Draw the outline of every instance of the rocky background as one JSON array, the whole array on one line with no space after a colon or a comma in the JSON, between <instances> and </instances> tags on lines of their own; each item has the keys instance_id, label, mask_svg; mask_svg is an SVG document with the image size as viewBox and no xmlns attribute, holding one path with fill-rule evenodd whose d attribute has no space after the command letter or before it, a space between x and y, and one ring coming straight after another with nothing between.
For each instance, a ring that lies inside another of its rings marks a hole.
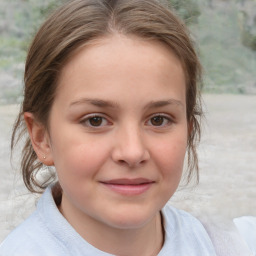
<instances>
[{"instance_id":1,"label":"rocky background","mask_svg":"<svg viewBox=\"0 0 256 256\"><path fill-rule=\"evenodd\" d=\"M256 0L165 0L170 2L179 15L189 26L198 47L198 51L204 68L204 92L225 93L256 94ZM45 18L55 7L69 0L0 0L0 104L15 103L19 103L22 98L22 77L24 69L24 63L28 46L35 32Z\"/></svg>"}]
</instances>

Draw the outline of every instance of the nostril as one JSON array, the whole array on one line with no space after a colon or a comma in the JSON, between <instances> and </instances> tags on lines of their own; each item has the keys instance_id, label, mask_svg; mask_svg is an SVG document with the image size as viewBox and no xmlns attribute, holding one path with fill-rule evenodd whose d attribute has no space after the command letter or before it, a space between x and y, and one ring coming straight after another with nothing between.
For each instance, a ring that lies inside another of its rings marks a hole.
<instances>
[{"instance_id":1,"label":"nostril","mask_svg":"<svg viewBox=\"0 0 256 256\"><path fill-rule=\"evenodd\" d=\"M118 164L122 166L130 166L128 167L132 168L143 165L147 162L146 160L138 161L133 161L129 160L131 161L127 160L128 161L124 160L120 160L122 159L118 160Z\"/></svg>"},{"instance_id":2,"label":"nostril","mask_svg":"<svg viewBox=\"0 0 256 256\"><path fill-rule=\"evenodd\" d=\"M124 166L128 166L131 168L133 168L142 164L145 164L150 158L149 153L145 145L137 138L136 140L134 139L135 140L130 139L129 141L125 141L126 143L123 141L115 146L113 149L112 154L112 159L118 164Z\"/></svg>"},{"instance_id":3,"label":"nostril","mask_svg":"<svg viewBox=\"0 0 256 256\"><path fill-rule=\"evenodd\" d=\"M119 160L118 162L123 165L126 164L126 161L122 160Z\"/></svg>"}]
</instances>

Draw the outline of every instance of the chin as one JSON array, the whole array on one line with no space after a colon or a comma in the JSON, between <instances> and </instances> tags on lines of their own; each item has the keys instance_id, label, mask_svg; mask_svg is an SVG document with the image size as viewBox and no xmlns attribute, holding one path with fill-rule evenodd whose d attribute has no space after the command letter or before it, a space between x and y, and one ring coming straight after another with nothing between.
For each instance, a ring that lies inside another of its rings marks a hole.
<instances>
[{"instance_id":1,"label":"chin","mask_svg":"<svg viewBox=\"0 0 256 256\"><path fill-rule=\"evenodd\" d=\"M134 210L130 209L131 210L127 210L120 212L115 212L113 215L112 213L109 219L109 225L115 228L122 229L134 229L141 228L154 219L159 211L152 213L148 213L144 210L146 209L138 211Z\"/></svg>"}]
</instances>

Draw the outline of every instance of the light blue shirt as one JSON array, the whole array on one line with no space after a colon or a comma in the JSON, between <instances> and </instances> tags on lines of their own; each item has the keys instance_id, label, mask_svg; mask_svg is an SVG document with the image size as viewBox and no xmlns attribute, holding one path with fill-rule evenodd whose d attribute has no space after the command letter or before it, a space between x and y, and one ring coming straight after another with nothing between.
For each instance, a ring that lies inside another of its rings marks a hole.
<instances>
[{"instance_id":1,"label":"light blue shirt","mask_svg":"<svg viewBox=\"0 0 256 256\"><path fill-rule=\"evenodd\" d=\"M235 224L240 233L251 251L253 256L256 256L256 217L250 216L242 216L244 217L235 218L234 221Z\"/></svg>"},{"instance_id":2,"label":"light blue shirt","mask_svg":"<svg viewBox=\"0 0 256 256\"><path fill-rule=\"evenodd\" d=\"M59 211L53 199L50 186L46 190L38 202L36 211L10 234L3 242L0 247L0 256L89 256L111 256L111 254L106 253L94 247L82 238L67 221ZM191 215L181 210L176 209L167 204L162 210L164 220L165 234L165 242L163 247L158 256L168 256L172 255L181 256L216 256L215 250L211 240L201 222Z\"/></svg>"}]
</instances>

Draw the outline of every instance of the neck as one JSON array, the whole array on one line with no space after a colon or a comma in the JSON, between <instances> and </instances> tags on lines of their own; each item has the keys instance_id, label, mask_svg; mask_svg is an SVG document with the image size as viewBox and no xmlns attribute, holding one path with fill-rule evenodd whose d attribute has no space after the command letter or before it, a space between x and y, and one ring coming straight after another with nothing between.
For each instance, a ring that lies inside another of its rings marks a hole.
<instances>
[{"instance_id":1,"label":"neck","mask_svg":"<svg viewBox=\"0 0 256 256\"><path fill-rule=\"evenodd\" d=\"M145 256L156 256L160 251L163 245L164 241L164 232L163 230L161 213L160 212L150 221L146 224L141 227L137 228L125 229L121 229L105 226L103 226L98 222L92 219L83 222L81 218L83 216L77 216L76 221L70 221L63 211L60 205L60 210L64 216L81 236L89 243L95 247L105 252L116 255L125 256L132 256L136 255Z\"/></svg>"},{"instance_id":2,"label":"neck","mask_svg":"<svg viewBox=\"0 0 256 256\"><path fill-rule=\"evenodd\" d=\"M99 246L98 248L102 248L100 249L115 255L128 256L140 255L141 256L156 256L160 251L163 245L164 240L163 236L163 232L160 213L146 225L140 228L135 229L115 230L117 232L113 232L113 230L108 230L104 229L104 233L102 239L103 241L107 237L108 239L104 241L104 248Z\"/></svg>"}]
</instances>

